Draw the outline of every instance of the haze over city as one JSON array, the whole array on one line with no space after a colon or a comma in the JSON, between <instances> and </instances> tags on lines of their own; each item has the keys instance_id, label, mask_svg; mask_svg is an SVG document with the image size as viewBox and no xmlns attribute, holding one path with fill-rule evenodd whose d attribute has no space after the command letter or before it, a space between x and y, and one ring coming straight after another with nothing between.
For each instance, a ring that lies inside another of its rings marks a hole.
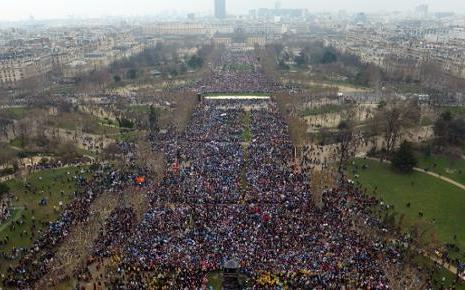
<instances>
[{"instance_id":1,"label":"haze over city","mask_svg":"<svg viewBox=\"0 0 465 290\"><path fill-rule=\"evenodd\" d=\"M81 0L77 1L65 0L16 0L14 1L3 1L0 13L0 21L25 20L32 16L36 19L47 19L66 18L71 16L80 17L125 16L132 16L151 15L169 12L174 13L200 12L207 13L212 11L212 0L175 0L171 1L153 0L135 0L131 1L121 0ZM428 4L432 12L446 12L465 13L465 2L454 0L430 0L426 1L410 0L379 0L375 1L367 0L354 0L350 1L342 0L282 0L281 4L283 8L305 8L312 12L336 12L340 10L345 10L349 12L408 11L421 4ZM264 7L271 8L275 6L275 1L261 0L236 0L227 2L228 13L237 14L246 14L249 10Z\"/></svg>"}]
</instances>

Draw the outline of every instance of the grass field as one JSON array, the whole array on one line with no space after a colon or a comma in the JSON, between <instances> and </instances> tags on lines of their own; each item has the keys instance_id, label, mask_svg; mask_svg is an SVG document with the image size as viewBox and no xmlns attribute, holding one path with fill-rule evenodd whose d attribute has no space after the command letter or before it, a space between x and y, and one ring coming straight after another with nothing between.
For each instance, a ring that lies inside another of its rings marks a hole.
<instances>
[{"instance_id":1,"label":"grass field","mask_svg":"<svg viewBox=\"0 0 465 290\"><path fill-rule=\"evenodd\" d=\"M120 132L120 133L113 136L112 136L116 141L120 141L135 142L140 137L141 133L140 131L126 131L124 132Z\"/></svg>"},{"instance_id":2,"label":"grass field","mask_svg":"<svg viewBox=\"0 0 465 290\"><path fill-rule=\"evenodd\" d=\"M211 289L216 290L220 290L222 289L223 277L222 273L219 272L215 272L208 275L208 287L211 287Z\"/></svg>"},{"instance_id":3,"label":"grass field","mask_svg":"<svg viewBox=\"0 0 465 290\"><path fill-rule=\"evenodd\" d=\"M0 241L8 236L9 242L5 245L0 246L0 251L6 253L10 253L13 248L27 248L31 245L33 241L39 237L42 230L46 227L48 222L56 220L62 208L73 199L76 188L74 176L79 175L87 175L86 171L87 167L78 168L73 167L69 168L46 170L34 173L24 180L11 180L6 183L10 188L13 195L12 206L16 209L13 213L11 218L0 226ZM15 263L17 260L9 261L5 261L0 258L0 273L3 273L8 266ZM47 203L44 207L38 204L43 198L47 198ZM15 225L15 229L12 229L15 220L22 221L22 225ZM36 222L36 229L32 230L33 216ZM23 210L19 213L18 214L18 210ZM60 208L60 201L62 205Z\"/></svg>"},{"instance_id":4,"label":"grass field","mask_svg":"<svg viewBox=\"0 0 465 290\"><path fill-rule=\"evenodd\" d=\"M443 243L455 243L462 251L465 250L465 228L462 223L465 219L465 191L457 187L432 176L417 172L407 175L401 175L394 172L390 169L390 165L371 160L365 160L357 159L355 162L360 168L362 164L367 164L369 169L361 169L356 173L360 176L358 179L362 186L367 188L369 194L373 194L387 203L394 206L395 211L404 216L405 228L421 220L428 222L437 235L439 241ZM420 211L425 216L419 217ZM406 206L410 203L410 207Z\"/></svg>"},{"instance_id":5,"label":"grass field","mask_svg":"<svg viewBox=\"0 0 465 290\"><path fill-rule=\"evenodd\" d=\"M242 133L242 141L245 142L250 142L252 139L251 123L252 121L251 113L248 111L242 115L242 123L244 127L244 129Z\"/></svg>"},{"instance_id":6,"label":"grass field","mask_svg":"<svg viewBox=\"0 0 465 290\"><path fill-rule=\"evenodd\" d=\"M452 160L446 156L442 155L434 155L428 157L422 154L417 155L418 163L417 167L423 169L427 169L430 171L451 179L460 183L465 184L465 159L460 159Z\"/></svg>"},{"instance_id":7,"label":"grass field","mask_svg":"<svg viewBox=\"0 0 465 290\"><path fill-rule=\"evenodd\" d=\"M433 276L433 289L451 289L452 286L456 276L446 269L441 267ZM415 262L423 267L432 268L433 266L433 262L427 258L419 255L415 258ZM457 284L456 290L465 290L465 282Z\"/></svg>"},{"instance_id":8,"label":"grass field","mask_svg":"<svg viewBox=\"0 0 465 290\"><path fill-rule=\"evenodd\" d=\"M442 107L442 110L445 111L449 111L454 114L457 115L461 116L465 116L465 106L453 106L449 107Z\"/></svg>"},{"instance_id":9,"label":"grass field","mask_svg":"<svg viewBox=\"0 0 465 290\"><path fill-rule=\"evenodd\" d=\"M13 108L8 108L1 111L4 112L7 117L13 119L18 120L22 119L26 116L28 109L24 107L11 107Z\"/></svg>"},{"instance_id":10,"label":"grass field","mask_svg":"<svg viewBox=\"0 0 465 290\"><path fill-rule=\"evenodd\" d=\"M234 63L232 64L224 65L224 69L229 70L242 71L246 71L253 70L254 68L254 66L250 64L242 63Z\"/></svg>"}]
</instances>

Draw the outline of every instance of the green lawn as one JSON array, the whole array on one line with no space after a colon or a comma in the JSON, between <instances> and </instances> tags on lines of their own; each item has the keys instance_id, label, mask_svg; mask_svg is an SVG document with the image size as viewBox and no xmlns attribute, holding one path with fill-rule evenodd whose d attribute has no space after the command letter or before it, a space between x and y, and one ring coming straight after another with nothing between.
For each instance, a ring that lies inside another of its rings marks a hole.
<instances>
[{"instance_id":1,"label":"green lawn","mask_svg":"<svg viewBox=\"0 0 465 290\"><path fill-rule=\"evenodd\" d=\"M465 159L460 159L452 160L446 156L442 155L435 155L428 157L422 154L418 154L417 158L419 162L417 167L424 169L428 169L430 171L451 179L460 183L465 184Z\"/></svg>"},{"instance_id":2,"label":"green lawn","mask_svg":"<svg viewBox=\"0 0 465 290\"><path fill-rule=\"evenodd\" d=\"M133 105L128 108L128 110L129 112L140 113L148 114L150 111L150 105Z\"/></svg>"},{"instance_id":3,"label":"green lawn","mask_svg":"<svg viewBox=\"0 0 465 290\"><path fill-rule=\"evenodd\" d=\"M9 118L17 120L23 119L26 115L28 110L26 107L11 107L13 108L9 108L2 110L6 115Z\"/></svg>"},{"instance_id":4,"label":"green lawn","mask_svg":"<svg viewBox=\"0 0 465 290\"><path fill-rule=\"evenodd\" d=\"M0 251L8 253L14 248L22 248L31 246L33 240L37 239L40 235L40 231L44 229L49 221L53 221L57 219L61 210L59 203L62 202L63 207L73 199L76 188L74 178L75 175L80 175L82 170L85 177L88 173L84 172L89 167L76 168L78 167L47 170L33 173L23 181L23 180L14 179L6 182L10 188L13 195L12 206L16 209L13 213L11 220L6 222L0 226L0 240L8 236L10 241L5 245L0 246ZM5 261L0 258L0 274L10 265L17 261ZM24 222L21 226L16 225L15 230L10 226L15 219ZM47 205L41 207L39 203L42 198L47 198ZM36 229L32 231L33 217L35 218L36 224ZM18 218L17 214L19 209L24 209Z\"/></svg>"},{"instance_id":5,"label":"green lawn","mask_svg":"<svg viewBox=\"0 0 465 290\"><path fill-rule=\"evenodd\" d=\"M242 120L241 120L244 127L244 129L241 136L243 142L250 142L252 139L251 123L252 121L251 117L251 113L248 111L242 115Z\"/></svg>"},{"instance_id":6,"label":"green lawn","mask_svg":"<svg viewBox=\"0 0 465 290\"><path fill-rule=\"evenodd\" d=\"M222 289L223 277L222 273L218 272L216 272L208 275L208 287L210 287L214 290L220 290Z\"/></svg>"},{"instance_id":7,"label":"green lawn","mask_svg":"<svg viewBox=\"0 0 465 290\"><path fill-rule=\"evenodd\" d=\"M22 138L16 137L18 138L13 139L10 141L10 145L17 148L21 148L25 146L24 145L21 139Z\"/></svg>"},{"instance_id":8,"label":"green lawn","mask_svg":"<svg viewBox=\"0 0 465 290\"><path fill-rule=\"evenodd\" d=\"M238 71L246 71L253 70L254 68L254 66L250 64L244 63L234 63L230 64L224 65L224 69L226 69Z\"/></svg>"},{"instance_id":9,"label":"green lawn","mask_svg":"<svg viewBox=\"0 0 465 290\"><path fill-rule=\"evenodd\" d=\"M113 136L113 138L117 141L135 142L139 137L141 133L140 131L128 131L126 132L122 132Z\"/></svg>"},{"instance_id":10,"label":"green lawn","mask_svg":"<svg viewBox=\"0 0 465 290\"><path fill-rule=\"evenodd\" d=\"M401 175L394 172L390 169L390 165L371 160L364 160L358 159L354 162L361 168L361 164L367 164L369 169L359 169L357 173L360 177L357 179L362 185L362 187L367 188L369 194L373 194L387 203L394 206L397 213L405 215L405 228L422 219L431 224L435 231L439 240L443 243L454 243L458 245L462 251L465 250L465 228L462 223L465 219L465 191L443 181L425 174L417 172L407 175ZM420 212L424 214L423 218L418 217ZM410 208L406 206L410 202ZM453 240L456 234L457 239ZM375 193L375 187L378 187Z\"/></svg>"},{"instance_id":11,"label":"green lawn","mask_svg":"<svg viewBox=\"0 0 465 290\"><path fill-rule=\"evenodd\" d=\"M461 116L465 116L465 106L452 106L450 107L442 107L443 111L449 111L454 114L457 115Z\"/></svg>"},{"instance_id":12,"label":"green lawn","mask_svg":"<svg viewBox=\"0 0 465 290\"><path fill-rule=\"evenodd\" d=\"M11 224L11 223L15 222L20 219L20 218L24 211L24 208L14 208L10 209L10 218L1 224L0 225L0 233L1 233L8 228Z\"/></svg>"},{"instance_id":13,"label":"green lawn","mask_svg":"<svg viewBox=\"0 0 465 290\"><path fill-rule=\"evenodd\" d=\"M455 275L446 269L440 266L439 270L434 273L433 278L434 280L433 285L433 289L447 289L451 288L455 280ZM433 262L429 259L423 256L418 255L415 259L415 262L422 267L429 269L433 268ZM463 281L456 286L455 290L465 290L465 283Z\"/></svg>"}]
</instances>

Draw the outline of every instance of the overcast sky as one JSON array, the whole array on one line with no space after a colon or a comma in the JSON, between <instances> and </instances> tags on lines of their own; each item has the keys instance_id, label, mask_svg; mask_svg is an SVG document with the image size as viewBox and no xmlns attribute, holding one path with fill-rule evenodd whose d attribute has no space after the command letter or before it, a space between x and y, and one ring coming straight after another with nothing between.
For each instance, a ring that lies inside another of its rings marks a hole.
<instances>
[{"instance_id":1,"label":"overcast sky","mask_svg":"<svg viewBox=\"0 0 465 290\"><path fill-rule=\"evenodd\" d=\"M63 18L68 16L93 17L119 15L135 16L140 15L151 15L163 12L176 10L184 12L207 12L213 10L213 0L0 0L0 21L21 20L32 16L37 19ZM281 0L282 8L306 8L312 11L337 11L343 9L349 11L364 11L368 12L377 11L402 11L411 10L419 4L428 4L431 11L453 11L459 13L465 13L465 0ZM273 7L276 1L272 0L227 0L228 13L245 13L250 9L262 7Z\"/></svg>"}]
</instances>

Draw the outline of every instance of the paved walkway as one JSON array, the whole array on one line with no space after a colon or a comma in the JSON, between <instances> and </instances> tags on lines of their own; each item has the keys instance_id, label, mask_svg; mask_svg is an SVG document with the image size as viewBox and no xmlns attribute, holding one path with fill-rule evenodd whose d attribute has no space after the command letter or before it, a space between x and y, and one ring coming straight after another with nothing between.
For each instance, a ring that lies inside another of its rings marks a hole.
<instances>
[{"instance_id":1,"label":"paved walkway","mask_svg":"<svg viewBox=\"0 0 465 290\"><path fill-rule=\"evenodd\" d=\"M455 275L456 275L458 270L456 266L453 265L446 262L443 262L439 257L432 255L430 255L422 251L419 251L420 254L429 259L437 263L447 270ZM462 274L459 274L459 278L463 281L465 281L465 275L464 273L460 273Z\"/></svg>"}]
</instances>

